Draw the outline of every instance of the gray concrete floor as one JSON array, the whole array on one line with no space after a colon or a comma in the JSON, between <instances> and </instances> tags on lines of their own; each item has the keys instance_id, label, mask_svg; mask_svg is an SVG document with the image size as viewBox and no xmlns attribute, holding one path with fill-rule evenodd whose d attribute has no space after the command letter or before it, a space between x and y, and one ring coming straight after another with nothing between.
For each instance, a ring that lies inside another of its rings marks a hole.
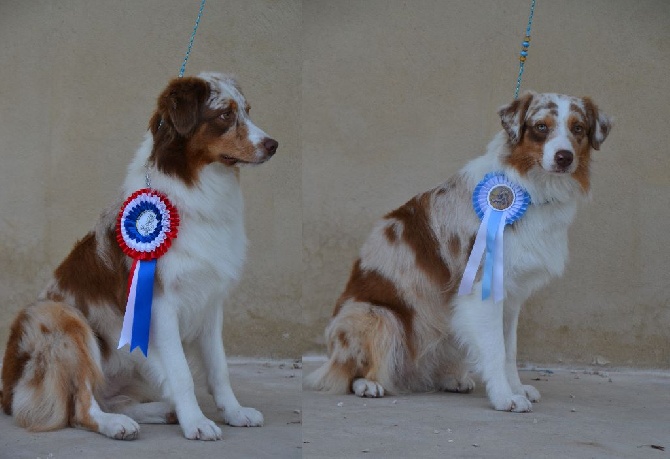
<instances>
[{"instance_id":1,"label":"gray concrete floor","mask_svg":"<svg viewBox=\"0 0 670 459\"><path fill-rule=\"evenodd\" d=\"M554 459L603 458L670 458L670 373L616 371L603 368L591 368L584 370L554 369L548 372L521 371L522 382L534 385L543 395L531 413L496 412L490 408L481 383L472 394L435 393L385 397L380 399L362 399L352 395L330 395L312 392L303 392L303 458L363 458L367 459L418 458L550 458ZM304 361L304 375L316 369L319 363ZM651 446L666 447L666 452Z\"/></svg>"},{"instance_id":2,"label":"gray concrete floor","mask_svg":"<svg viewBox=\"0 0 670 459\"><path fill-rule=\"evenodd\" d=\"M265 426L260 428L237 428L223 426L224 441L203 442L184 440L178 425L142 425L139 439L127 442L108 439L98 434L70 428L48 433L31 433L15 426L11 417L0 414L0 458L62 459L67 458L117 459L192 458L362 458L366 459L467 458L670 458L670 373L618 371L597 367L577 370L554 369L550 372L531 370L521 372L523 382L535 385L542 393L542 401L534 406L534 412L522 414L497 412L490 409L483 389L479 387L471 394L428 393L386 397L379 399L361 399L352 395L331 395L301 390L302 370L289 361L233 361L230 365L233 386L241 403L260 409L265 415ZM216 420L216 411L209 395L198 393L205 414ZM304 364L305 375L314 370L319 363L309 359ZM667 447L667 451L656 450L652 445Z\"/></svg>"},{"instance_id":3,"label":"gray concrete floor","mask_svg":"<svg viewBox=\"0 0 670 459\"><path fill-rule=\"evenodd\" d=\"M300 458L302 454L301 417L301 369L294 368L293 361L239 361L233 360L229 362L233 388L241 404L259 409L264 415L265 425L259 428L246 428L222 426L224 440L213 442L190 441L184 438L178 425L141 425L140 437L133 441L112 440L96 433L71 428L45 433L31 433L15 425L13 418L0 413L0 458L5 459L139 459L178 458L183 459L210 458L266 458L271 459ZM204 413L212 419L219 421L213 401L205 392L197 393Z\"/></svg>"}]
</instances>

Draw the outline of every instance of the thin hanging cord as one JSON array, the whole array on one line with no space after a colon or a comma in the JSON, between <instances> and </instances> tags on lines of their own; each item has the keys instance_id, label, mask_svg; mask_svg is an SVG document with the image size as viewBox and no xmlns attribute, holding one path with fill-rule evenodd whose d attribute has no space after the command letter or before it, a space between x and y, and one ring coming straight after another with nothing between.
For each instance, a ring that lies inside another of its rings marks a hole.
<instances>
[{"instance_id":1,"label":"thin hanging cord","mask_svg":"<svg viewBox=\"0 0 670 459\"><path fill-rule=\"evenodd\" d=\"M520 61L519 73L518 76L514 95L514 99L517 99L519 94L525 62L528 55L528 51L530 44L531 37L530 35L536 0L532 0L531 4L529 17L524 40L522 43L522 48L519 59Z\"/></svg>"},{"instance_id":2,"label":"thin hanging cord","mask_svg":"<svg viewBox=\"0 0 670 459\"><path fill-rule=\"evenodd\" d=\"M194 40L201 18L202 14L206 1L207 0L202 0L192 33L190 39L186 53L178 75L179 78L182 78L184 74L187 62L189 58Z\"/></svg>"}]
</instances>

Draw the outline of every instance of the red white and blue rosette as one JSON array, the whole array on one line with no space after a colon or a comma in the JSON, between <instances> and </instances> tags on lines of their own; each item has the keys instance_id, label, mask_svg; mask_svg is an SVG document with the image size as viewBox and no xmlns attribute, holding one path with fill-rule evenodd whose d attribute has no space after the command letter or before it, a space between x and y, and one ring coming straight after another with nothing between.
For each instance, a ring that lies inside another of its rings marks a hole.
<instances>
[{"instance_id":1,"label":"red white and blue rosette","mask_svg":"<svg viewBox=\"0 0 670 459\"><path fill-rule=\"evenodd\" d=\"M116 222L116 238L123 252L134 260L129 275L127 301L122 329L119 341L118 348L130 343L130 352L138 346L147 357L155 272L157 259L166 253L178 232L179 220L178 212L165 195L151 188L144 188L133 193L122 205Z\"/></svg>"},{"instance_id":2,"label":"red white and blue rosette","mask_svg":"<svg viewBox=\"0 0 670 459\"><path fill-rule=\"evenodd\" d=\"M530 196L526 190L518 184L511 181L501 172L493 172L486 175L476 186L472 198L474 209L478 216L482 220L459 288L458 295L467 295L471 293L476 275L481 263L482 256L486 253L482 276L482 300L487 300L493 293L493 299L496 304L504 298L503 265L503 238L505 225L511 224L523 216L531 202Z\"/></svg>"}]
</instances>

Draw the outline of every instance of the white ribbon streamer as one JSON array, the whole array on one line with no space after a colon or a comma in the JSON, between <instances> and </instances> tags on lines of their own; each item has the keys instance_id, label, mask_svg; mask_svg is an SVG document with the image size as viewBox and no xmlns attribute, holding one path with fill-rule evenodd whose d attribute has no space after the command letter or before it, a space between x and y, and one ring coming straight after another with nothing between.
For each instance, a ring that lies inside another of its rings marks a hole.
<instances>
[{"instance_id":1,"label":"white ribbon streamer","mask_svg":"<svg viewBox=\"0 0 670 459\"><path fill-rule=\"evenodd\" d=\"M476 238L467 263L458 292L458 296L468 295L472 292L473 284L483 256L486 246L486 230L491 211L489 208L485 213L476 236Z\"/></svg>"},{"instance_id":2,"label":"white ribbon streamer","mask_svg":"<svg viewBox=\"0 0 670 459\"><path fill-rule=\"evenodd\" d=\"M134 321L134 311L139 271L139 261L135 261L133 264L133 275L129 291L121 334L119 340L118 349L131 342L133 321Z\"/></svg>"}]
</instances>

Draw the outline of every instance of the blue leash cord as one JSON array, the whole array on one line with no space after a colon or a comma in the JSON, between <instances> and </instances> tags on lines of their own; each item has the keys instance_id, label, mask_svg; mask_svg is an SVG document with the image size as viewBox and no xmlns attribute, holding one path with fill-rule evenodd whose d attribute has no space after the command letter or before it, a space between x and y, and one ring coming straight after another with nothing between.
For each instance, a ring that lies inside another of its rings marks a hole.
<instances>
[{"instance_id":1,"label":"blue leash cord","mask_svg":"<svg viewBox=\"0 0 670 459\"><path fill-rule=\"evenodd\" d=\"M530 44L531 37L530 35L536 0L532 0L531 4L529 17L524 40L522 43L522 48L519 59L520 61L519 73L518 75L514 97L514 99L517 99L519 94L525 62L528 55L528 51Z\"/></svg>"},{"instance_id":2,"label":"blue leash cord","mask_svg":"<svg viewBox=\"0 0 670 459\"><path fill-rule=\"evenodd\" d=\"M200 7L190 39L186 53L178 75L179 78L182 78L184 74L187 62L189 58L194 40L201 18L206 1L207 0L202 0Z\"/></svg>"}]
</instances>

